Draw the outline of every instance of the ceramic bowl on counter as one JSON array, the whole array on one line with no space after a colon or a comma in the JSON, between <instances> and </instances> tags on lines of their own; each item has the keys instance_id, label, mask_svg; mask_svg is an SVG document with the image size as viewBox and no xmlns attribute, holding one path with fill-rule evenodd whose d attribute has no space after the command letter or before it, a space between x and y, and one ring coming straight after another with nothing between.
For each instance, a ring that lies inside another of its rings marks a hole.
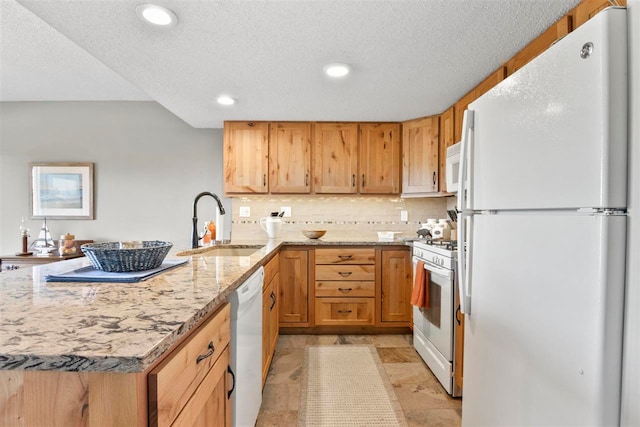
<instances>
[{"instance_id":1,"label":"ceramic bowl on counter","mask_svg":"<svg viewBox=\"0 0 640 427\"><path fill-rule=\"evenodd\" d=\"M402 234L402 232L388 231L379 231L377 232L378 240L381 241L392 241L396 239L396 236Z\"/></svg>"},{"instance_id":2,"label":"ceramic bowl on counter","mask_svg":"<svg viewBox=\"0 0 640 427\"><path fill-rule=\"evenodd\" d=\"M81 250L91 262L94 268L108 272L131 272L148 270L160 267L171 247L173 243L161 241L131 241L129 242L116 242L94 243L85 244L81 246Z\"/></svg>"},{"instance_id":3,"label":"ceramic bowl on counter","mask_svg":"<svg viewBox=\"0 0 640 427\"><path fill-rule=\"evenodd\" d=\"M326 234L326 230L302 230L302 234L306 237L310 239L317 239L325 235Z\"/></svg>"}]
</instances>

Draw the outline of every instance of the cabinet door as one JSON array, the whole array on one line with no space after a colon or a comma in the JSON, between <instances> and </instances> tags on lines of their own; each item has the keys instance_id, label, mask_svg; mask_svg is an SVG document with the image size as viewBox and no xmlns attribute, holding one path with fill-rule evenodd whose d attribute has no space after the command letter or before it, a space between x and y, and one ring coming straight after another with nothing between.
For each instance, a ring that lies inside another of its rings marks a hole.
<instances>
[{"instance_id":1,"label":"cabinet door","mask_svg":"<svg viewBox=\"0 0 640 427\"><path fill-rule=\"evenodd\" d=\"M392 194L400 192L400 171L401 167L400 152L400 128L398 123L382 123L378 124L359 124L360 135L359 150L360 193L375 194Z\"/></svg>"},{"instance_id":2,"label":"cabinet door","mask_svg":"<svg viewBox=\"0 0 640 427\"><path fill-rule=\"evenodd\" d=\"M227 427L231 425L231 407L228 392L232 386L230 383L227 371L229 364L230 351L227 346L225 350L221 355L202 382L194 394L171 426L176 427L183 426L196 427L223 426Z\"/></svg>"},{"instance_id":3,"label":"cabinet door","mask_svg":"<svg viewBox=\"0 0 640 427\"><path fill-rule=\"evenodd\" d=\"M410 303L412 287L411 279L412 275L412 265L409 251L403 250L382 250L381 281L381 322L405 322L410 323L412 319L412 309Z\"/></svg>"},{"instance_id":4,"label":"cabinet door","mask_svg":"<svg viewBox=\"0 0 640 427\"><path fill-rule=\"evenodd\" d=\"M358 142L358 125L350 123L316 123L315 128L314 149L314 193L358 193L357 176L358 172L357 165L358 158L357 154Z\"/></svg>"},{"instance_id":5,"label":"cabinet door","mask_svg":"<svg viewBox=\"0 0 640 427\"><path fill-rule=\"evenodd\" d=\"M278 292L279 273L277 271L275 275L263 292L263 306L262 310L263 316L263 334L262 347L263 345L262 385L264 386L268 372L273 356L277 342L279 330L279 322L278 313L279 309Z\"/></svg>"},{"instance_id":6,"label":"cabinet door","mask_svg":"<svg viewBox=\"0 0 640 427\"><path fill-rule=\"evenodd\" d=\"M403 175L402 192L406 194L438 192L438 150L439 120L438 116L430 117L403 122Z\"/></svg>"},{"instance_id":7,"label":"cabinet door","mask_svg":"<svg viewBox=\"0 0 640 427\"><path fill-rule=\"evenodd\" d=\"M571 31L571 21L569 16L564 16L555 24L550 27L541 34L510 59L507 63L507 75L510 75L525 65L541 53L547 49L555 42L566 35Z\"/></svg>"},{"instance_id":8,"label":"cabinet door","mask_svg":"<svg viewBox=\"0 0 640 427\"><path fill-rule=\"evenodd\" d=\"M578 27L583 24L605 8L611 6L610 0L583 0L574 10L573 27L574 29ZM622 6L626 6L626 0L617 2Z\"/></svg>"},{"instance_id":9,"label":"cabinet door","mask_svg":"<svg viewBox=\"0 0 640 427\"><path fill-rule=\"evenodd\" d=\"M272 282L272 294L270 294L270 297L273 301L269 308L270 340L270 346L271 354L270 358L272 358L275 351L279 335L279 311L280 305L279 296L279 274L278 272Z\"/></svg>"},{"instance_id":10,"label":"cabinet door","mask_svg":"<svg viewBox=\"0 0 640 427\"><path fill-rule=\"evenodd\" d=\"M485 93L499 83L506 77L508 66L506 67L501 67L486 78L473 89L454 104L454 141L456 142L460 141L462 134L462 128L463 114L469 104ZM508 62L511 63L515 60L514 64L520 64L521 59L513 59ZM530 60L532 58L527 58L526 61Z\"/></svg>"},{"instance_id":11,"label":"cabinet door","mask_svg":"<svg viewBox=\"0 0 640 427\"><path fill-rule=\"evenodd\" d=\"M308 250L282 250L280 253L280 282L279 299L280 303L279 312L279 319L281 324L290 324L308 323Z\"/></svg>"},{"instance_id":12,"label":"cabinet door","mask_svg":"<svg viewBox=\"0 0 640 427\"><path fill-rule=\"evenodd\" d=\"M273 302L271 295L273 291L272 282L263 290L262 309L262 386L264 387L265 382L271 360L271 330L272 326L270 321L271 317L270 308Z\"/></svg>"},{"instance_id":13,"label":"cabinet door","mask_svg":"<svg viewBox=\"0 0 640 427\"><path fill-rule=\"evenodd\" d=\"M224 127L224 193L266 193L268 189L268 122L225 122Z\"/></svg>"},{"instance_id":14,"label":"cabinet door","mask_svg":"<svg viewBox=\"0 0 640 427\"><path fill-rule=\"evenodd\" d=\"M271 193L309 193L311 189L310 176L311 152L311 123L287 122L285 123L271 123L269 133L269 152L270 170L269 189Z\"/></svg>"},{"instance_id":15,"label":"cabinet door","mask_svg":"<svg viewBox=\"0 0 640 427\"><path fill-rule=\"evenodd\" d=\"M454 136L454 108L452 107L440 115L439 125L440 123L439 136L439 187L441 192L447 192L446 183L446 170L445 172L446 164L446 149L455 143Z\"/></svg>"}]
</instances>

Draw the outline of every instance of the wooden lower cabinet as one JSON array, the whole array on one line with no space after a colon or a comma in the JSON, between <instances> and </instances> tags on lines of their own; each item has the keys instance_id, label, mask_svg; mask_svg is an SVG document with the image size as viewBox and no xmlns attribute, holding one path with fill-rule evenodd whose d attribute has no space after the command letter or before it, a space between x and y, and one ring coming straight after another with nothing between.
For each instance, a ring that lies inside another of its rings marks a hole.
<instances>
[{"instance_id":1,"label":"wooden lower cabinet","mask_svg":"<svg viewBox=\"0 0 640 427\"><path fill-rule=\"evenodd\" d=\"M263 301L262 312L263 316L262 365L262 385L264 386L269 369L278 339L279 329L279 255L274 256L265 267L265 285L263 291Z\"/></svg>"},{"instance_id":2,"label":"wooden lower cabinet","mask_svg":"<svg viewBox=\"0 0 640 427\"><path fill-rule=\"evenodd\" d=\"M233 387L233 380L229 374L230 306L226 304L185 338L174 349L144 372L134 373L40 371L0 370L0 426L38 427L46 425L73 426L231 426L230 391Z\"/></svg>"},{"instance_id":3,"label":"wooden lower cabinet","mask_svg":"<svg viewBox=\"0 0 640 427\"><path fill-rule=\"evenodd\" d=\"M315 319L315 326L373 326L375 322L375 248L354 248L319 248L315 250L314 289Z\"/></svg>"},{"instance_id":4,"label":"wooden lower cabinet","mask_svg":"<svg viewBox=\"0 0 640 427\"><path fill-rule=\"evenodd\" d=\"M230 351L227 346L218 360L209 371L203 380L171 426L176 427L194 427L227 426L231 426L231 402L227 395L230 387L227 374L227 370L230 360Z\"/></svg>"},{"instance_id":5,"label":"wooden lower cabinet","mask_svg":"<svg viewBox=\"0 0 640 427\"><path fill-rule=\"evenodd\" d=\"M406 250L385 250L384 248L381 252L381 278L380 319L382 323L387 322L397 322L409 324L412 320L412 307L410 303L412 290L412 264L410 251Z\"/></svg>"},{"instance_id":6,"label":"wooden lower cabinet","mask_svg":"<svg viewBox=\"0 0 640 427\"><path fill-rule=\"evenodd\" d=\"M375 298L353 298L346 297L342 298L315 298L315 325L336 325L340 326L357 325L374 325L374 314Z\"/></svg>"},{"instance_id":7,"label":"wooden lower cabinet","mask_svg":"<svg viewBox=\"0 0 640 427\"><path fill-rule=\"evenodd\" d=\"M280 250L279 257L279 298L280 303L279 310L279 321L282 326L308 326L309 318L309 303L308 299L309 291L308 265L309 261L309 250L288 249Z\"/></svg>"}]
</instances>

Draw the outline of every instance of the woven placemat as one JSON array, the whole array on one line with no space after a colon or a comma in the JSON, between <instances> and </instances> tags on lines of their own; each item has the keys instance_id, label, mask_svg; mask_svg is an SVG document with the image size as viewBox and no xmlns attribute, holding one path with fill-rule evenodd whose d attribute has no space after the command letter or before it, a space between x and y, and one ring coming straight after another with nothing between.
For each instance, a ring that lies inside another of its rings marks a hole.
<instances>
[{"instance_id":1,"label":"woven placemat","mask_svg":"<svg viewBox=\"0 0 640 427\"><path fill-rule=\"evenodd\" d=\"M385 372L374 345L342 345L340 346L310 346L305 349L305 361L298 417L298 426L407 426L401 407Z\"/></svg>"}]
</instances>

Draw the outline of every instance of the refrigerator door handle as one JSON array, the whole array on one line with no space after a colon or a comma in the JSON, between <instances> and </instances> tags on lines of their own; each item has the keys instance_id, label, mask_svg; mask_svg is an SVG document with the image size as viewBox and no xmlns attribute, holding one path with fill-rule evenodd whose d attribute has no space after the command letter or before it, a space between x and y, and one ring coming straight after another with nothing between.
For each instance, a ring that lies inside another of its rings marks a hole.
<instances>
[{"instance_id":1,"label":"refrigerator door handle","mask_svg":"<svg viewBox=\"0 0 640 427\"><path fill-rule=\"evenodd\" d=\"M468 263L472 245L470 240L466 234L472 235L471 228L472 226L473 214L468 212L466 204L468 195L466 185L469 166L469 137L470 131L474 124L474 111L467 109L463 115L463 123L460 156L459 178L458 182L457 209L460 216L460 220L458 230L458 266L459 280L458 280L460 299L460 309L463 314L470 315L471 298L470 295L470 279Z\"/></svg>"},{"instance_id":2,"label":"refrigerator door handle","mask_svg":"<svg viewBox=\"0 0 640 427\"><path fill-rule=\"evenodd\" d=\"M470 268L469 261L471 256L472 246L473 214L463 213L461 215L458 230L458 246L457 255L459 280L458 281L460 300L460 309L463 314L471 315L471 289Z\"/></svg>"},{"instance_id":3,"label":"refrigerator door handle","mask_svg":"<svg viewBox=\"0 0 640 427\"><path fill-rule=\"evenodd\" d=\"M458 180L457 209L459 213L467 209L466 202L468 198L467 190L466 186L469 166L469 134L474 125L474 111L468 109L463 112L461 145L460 150L460 163L458 171Z\"/></svg>"}]
</instances>

